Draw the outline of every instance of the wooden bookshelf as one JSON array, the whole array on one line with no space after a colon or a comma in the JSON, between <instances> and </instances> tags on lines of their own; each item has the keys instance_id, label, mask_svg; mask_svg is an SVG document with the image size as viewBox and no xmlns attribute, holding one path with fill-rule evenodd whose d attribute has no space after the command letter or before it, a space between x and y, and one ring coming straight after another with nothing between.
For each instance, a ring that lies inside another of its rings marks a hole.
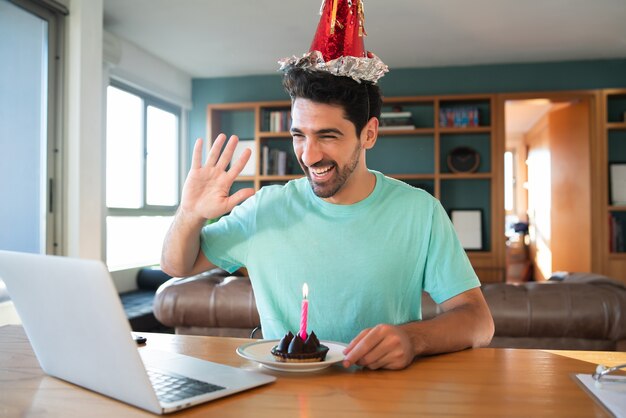
<instances>
[{"instance_id":1,"label":"wooden bookshelf","mask_svg":"<svg viewBox=\"0 0 626 418\"><path fill-rule=\"evenodd\" d=\"M603 235L603 244L600 252L603 274L618 278L626 281L626 205L620 202L613 202L611 195L611 180L609 168L612 163L626 163L626 89L608 89L602 91L601 108L600 114L602 131L599 157L602 193Z\"/></svg>"},{"instance_id":2,"label":"wooden bookshelf","mask_svg":"<svg viewBox=\"0 0 626 418\"><path fill-rule=\"evenodd\" d=\"M502 163L503 145L495 137L494 95L456 95L452 96L418 96L385 98L382 112L402 111L411 113L414 129L381 129L376 146L367 153L368 167L417 187L423 188L440 200L447 211L458 209L476 208L482 211L483 250L467 252L482 282L500 282L504 280L504 257L503 208ZM303 176L292 149L291 136L286 125L276 131L276 124L269 123L277 113L290 110L290 101L252 102L208 105L207 113L207 136L212 139L221 132L238 135L240 139L254 141L254 175L238 178L233 188L250 187L257 189L269 184L280 184ZM452 172L446 165L447 152L458 146L467 146L475 148L480 156L480 165L476 171L467 173ZM440 109L470 109L478 111L472 126L441 126ZM281 174L264 171L263 147L274 148L287 153L287 173Z\"/></svg>"}]
</instances>

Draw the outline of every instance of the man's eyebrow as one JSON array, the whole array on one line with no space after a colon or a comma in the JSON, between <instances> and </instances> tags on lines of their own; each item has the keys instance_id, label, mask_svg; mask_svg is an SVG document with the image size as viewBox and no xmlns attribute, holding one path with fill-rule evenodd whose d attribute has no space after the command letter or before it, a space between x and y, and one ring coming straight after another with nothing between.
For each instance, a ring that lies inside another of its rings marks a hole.
<instances>
[{"instance_id":1,"label":"man's eyebrow","mask_svg":"<svg viewBox=\"0 0 626 418\"><path fill-rule=\"evenodd\" d=\"M332 133L340 135L344 135L343 134L339 129L333 128L325 128L327 129L322 129L315 132L318 134L328 134Z\"/></svg>"},{"instance_id":2,"label":"man's eyebrow","mask_svg":"<svg viewBox=\"0 0 626 418\"><path fill-rule=\"evenodd\" d=\"M343 135L342 131L336 128L325 128L315 131L314 133L318 135L331 134ZM289 132L296 133L303 133L300 129L296 127L292 127Z\"/></svg>"}]
</instances>

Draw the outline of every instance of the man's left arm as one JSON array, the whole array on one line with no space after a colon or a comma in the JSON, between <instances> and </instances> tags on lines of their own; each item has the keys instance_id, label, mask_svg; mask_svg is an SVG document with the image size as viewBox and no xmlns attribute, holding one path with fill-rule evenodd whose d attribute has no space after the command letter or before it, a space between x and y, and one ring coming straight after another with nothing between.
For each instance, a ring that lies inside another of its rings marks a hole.
<instances>
[{"instance_id":1,"label":"man's left arm","mask_svg":"<svg viewBox=\"0 0 626 418\"><path fill-rule=\"evenodd\" d=\"M444 312L431 320L416 321L400 325L381 324L364 330L351 342L344 352L346 356L344 362L345 368L353 364L373 369L401 369L407 367L416 356L436 354L457 351L472 347L482 347L489 344L494 334L494 322L486 302L479 288L474 288L453 297L440 304Z\"/></svg>"}]
</instances>

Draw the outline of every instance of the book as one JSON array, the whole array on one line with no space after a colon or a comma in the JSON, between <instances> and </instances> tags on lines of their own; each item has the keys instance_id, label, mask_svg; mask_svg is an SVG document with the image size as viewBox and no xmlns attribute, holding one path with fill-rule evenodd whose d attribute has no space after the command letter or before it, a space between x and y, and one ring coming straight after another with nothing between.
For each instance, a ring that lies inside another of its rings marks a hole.
<instances>
[{"instance_id":1,"label":"book","mask_svg":"<svg viewBox=\"0 0 626 418\"><path fill-rule=\"evenodd\" d=\"M269 121L269 132L284 132L289 131L291 124L291 110L277 110L275 111L271 111L268 113Z\"/></svg>"},{"instance_id":2,"label":"book","mask_svg":"<svg viewBox=\"0 0 626 418\"><path fill-rule=\"evenodd\" d=\"M277 168L277 173L275 174L283 176L287 174L287 152L285 151L279 151L278 155Z\"/></svg>"},{"instance_id":3,"label":"book","mask_svg":"<svg viewBox=\"0 0 626 418\"><path fill-rule=\"evenodd\" d=\"M611 213L609 215L609 251L619 253L626 252L626 247L624 226L624 222L615 215Z\"/></svg>"},{"instance_id":4,"label":"book","mask_svg":"<svg viewBox=\"0 0 626 418\"><path fill-rule=\"evenodd\" d=\"M276 149L270 149L265 146L264 150L267 154L267 163L265 160L265 153L264 156L264 165L267 169L267 173L264 168L264 175L278 175L282 176L288 174L289 169L288 166L287 152L282 150ZM267 152L265 151L267 148Z\"/></svg>"},{"instance_id":5,"label":"book","mask_svg":"<svg viewBox=\"0 0 626 418\"><path fill-rule=\"evenodd\" d=\"M263 146L262 149L262 175L268 175L269 173L269 147L267 146Z\"/></svg>"},{"instance_id":6,"label":"book","mask_svg":"<svg viewBox=\"0 0 626 418\"><path fill-rule=\"evenodd\" d=\"M381 115L379 119L379 128L381 131L390 130L408 130L415 129L414 123L412 119L412 113L408 111L403 111L399 110L397 111L385 112L381 112Z\"/></svg>"},{"instance_id":7,"label":"book","mask_svg":"<svg viewBox=\"0 0 626 418\"><path fill-rule=\"evenodd\" d=\"M379 126L379 131L386 131L407 130L411 130L415 129L415 126L411 124L412 125L389 125L387 126L383 125Z\"/></svg>"},{"instance_id":8,"label":"book","mask_svg":"<svg viewBox=\"0 0 626 418\"><path fill-rule=\"evenodd\" d=\"M451 107L449 108L442 108L439 112L439 123L440 127L475 127L479 126L480 122L479 118L480 114L478 107Z\"/></svg>"},{"instance_id":9,"label":"book","mask_svg":"<svg viewBox=\"0 0 626 418\"><path fill-rule=\"evenodd\" d=\"M381 112L381 119L394 118L411 118L412 116L411 112L407 111L400 111L396 112Z\"/></svg>"}]
</instances>

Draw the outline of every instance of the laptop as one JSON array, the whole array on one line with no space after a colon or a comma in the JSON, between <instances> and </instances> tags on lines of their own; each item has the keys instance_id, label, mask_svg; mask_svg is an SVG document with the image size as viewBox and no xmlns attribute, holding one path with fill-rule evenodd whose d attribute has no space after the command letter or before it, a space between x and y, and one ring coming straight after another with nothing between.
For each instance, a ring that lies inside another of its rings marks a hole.
<instances>
[{"instance_id":1,"label":"laptop","mask_svg":"<svg viewBox=\"0 0 626 418\"><path fill-rule=\"evenodd\" d=\"M183 355L150 349L149 337L145 347L139 350L133 336L112 279L105 265L100 261L13 252L0 251L0 277L5 283L38 360L45 373L88 389L157 414L168 413L272 382L276 377L215 363ZM152 385L180 386L180 390L171 393Z\"/></svg>"}]
</instances>

